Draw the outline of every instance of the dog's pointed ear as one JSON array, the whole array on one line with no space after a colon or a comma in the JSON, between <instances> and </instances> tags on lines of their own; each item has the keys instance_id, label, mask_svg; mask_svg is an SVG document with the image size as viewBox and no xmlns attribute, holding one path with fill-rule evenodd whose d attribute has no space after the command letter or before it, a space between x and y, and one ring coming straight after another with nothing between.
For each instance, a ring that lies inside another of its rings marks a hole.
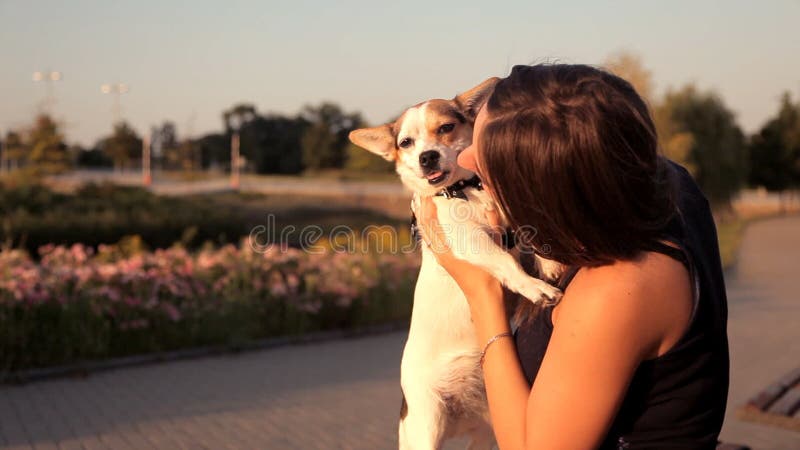
<instances>
[{"instance_id":1,"label":"dog's pointed ear","mask_svg":"<svg viewBox=\"0 0 800 450\"><path fill-rule=\"evenodd\" d=\"M385 124L377 127L357 129L350 132L349 137L350 141L356 145L380 156L389 161L393 161L396 159L395 144L395 138L392 129L391 124Z\"/></svg>"},{"instance_id":2,"label":"dog's pointed ear","mask_svg":"<svg viewBox=\"0 0 800 450\"><path fill-rule=\"evenodd\" d=\"M484 81L478 85L461 94L457 95L454 100L458 104L462 111L470 120L474 120L480 107L492 92L495 86L500 80L498 77L493 77Z\"/></svg>"}]
</instances>

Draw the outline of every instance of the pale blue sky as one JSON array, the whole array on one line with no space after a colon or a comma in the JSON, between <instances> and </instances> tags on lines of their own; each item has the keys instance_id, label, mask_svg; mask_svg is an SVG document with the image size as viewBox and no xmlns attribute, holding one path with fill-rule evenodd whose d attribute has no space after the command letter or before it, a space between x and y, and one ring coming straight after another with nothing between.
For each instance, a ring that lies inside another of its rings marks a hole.
<instances>
[{"instance_id":1,"label":"pale blue sky","mask_svg":"<svg viewBox=\"0 0 800 450\"><path fill-rule=\"evenodd\" d=\"M45 93L44 85L31 82L31 72L51 68L64 72L64 80L55 84L55 116L65 122L68 139L88 145L111 129L112 99L100 93L100 84L117 81L128 83L132 90L122 98L123 114L140 132L168 118L175 121L182 136L191 122L194 136L221 129L221 111L239 101L253 102L260 110L294 114L305 104L331 99L350 111L360 111L373 123L385 121L409 104L433 97L448 98L490 76L504 76L512 64L552 60L598 64L613 52L624 49L638 53L653 74L657 92L689 82L717 91L734 111L746 132L755 131L776 109L782 91L800 92L800 0L654 1L442 1L402 0L383 5L376 1L340 1L332 2L232 0L224 1L112 1L72 1L0 0L0 132L29 123Z\"/></svg>"}]
</instances>

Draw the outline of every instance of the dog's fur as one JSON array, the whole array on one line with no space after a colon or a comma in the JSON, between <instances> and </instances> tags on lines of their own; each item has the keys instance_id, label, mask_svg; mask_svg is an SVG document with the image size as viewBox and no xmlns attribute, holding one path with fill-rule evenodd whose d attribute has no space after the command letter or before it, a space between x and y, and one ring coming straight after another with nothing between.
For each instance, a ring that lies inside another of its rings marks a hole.
<instances>
[{"instance_id":1,"label":"dog's fur","mask_svg":"<svg viewBox=\"0 0 800 450\"><path fill-rule=\"evenodd\" d=\"M434 196L439 220L447 235L453 255L486 269L501 281L504 286L534 302L546 297L552 299L561 295L557 289L541 280L527 275L515 258L492 240L486 213L496 208L487 191L469 187L463 191L467 199L451 199L433 195L455 182L471 178L475 174L457 165L456 158L471 142L477 108L491 92L498 79L492 78L451 100L433 99L408 108L394 123L352 131L349 136L353 143L396 163L396 170L405 186L413 192L415 202L421 197ZM478 362L483 343L478 343L471 320L469 307L460 288L438 263L430 248L423 246L421 270L416 285L410 329L401 364L401 383L404 396L399 427L399 447L403 450L436 450L449 437L468 435L471 439L469 449L491 449L495 441L490 422L482 374ZM536 257L537 271L545 278L554 280L562 270L560 264ZM419 158L422 152L438 153L438 163Z\"/></svg>"}]
</instances>

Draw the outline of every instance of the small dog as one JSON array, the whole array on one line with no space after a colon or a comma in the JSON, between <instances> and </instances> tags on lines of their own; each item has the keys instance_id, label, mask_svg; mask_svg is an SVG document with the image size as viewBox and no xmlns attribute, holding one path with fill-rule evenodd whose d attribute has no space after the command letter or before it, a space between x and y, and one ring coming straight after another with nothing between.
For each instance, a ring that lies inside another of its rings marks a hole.
<instances>
[{"instance_id":1,"label":"small dog","mask_svg":"<svg viewBox=\"0 0 800 450\"><path fill-rule=\"evenodd\" d=\"M474 173L457 165L456 158L471 143L476 110L488 97L498 79L492 78L450 100L436 99L424 102L407 109L395 122L376 127L353 130L348 137L353 143L394 162L403 184L413 192L412 206L421 197L434 197L440 224L447 234L454 256L484 268L502 282L504 286L534 302L544 298L556 299L560 294L559 290L542 280L529 276L514 257L494 242L486 212L497 210L494 203ZM484 343L477 342L468 305L460 288L438 263L430 248L423 246L421 267L415 290L410 328L401 363L401 384L404 395L399 426L399 449L404 450L421 450L438 449L449 437L470 436L469 450L491 449L495 444L479 360ZM561 264L535 256L537 272L552 280L560 274Z\"/></svg>"}]
</instances>

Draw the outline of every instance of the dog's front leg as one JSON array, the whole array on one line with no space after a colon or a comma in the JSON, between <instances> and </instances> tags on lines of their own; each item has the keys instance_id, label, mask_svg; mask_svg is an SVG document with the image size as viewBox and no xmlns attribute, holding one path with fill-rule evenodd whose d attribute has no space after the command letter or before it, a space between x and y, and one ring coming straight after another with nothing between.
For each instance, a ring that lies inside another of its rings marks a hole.
<instances>
[{"instance_id":1,"label":"dog's front leg","mask_svg":"<svg viewBox=\"0 0 800 450\"><path fill-rule=\"evenodd\" d=\"M539 302L544 297L551 300L558 300L562 294L559 289L542 280L529 276L514 257L494 241L487 226L478 223L471 220L461 220L445 208L437 204L438 218L454 256L483 268L490 273L509 289L520 294L533 302Z\"/></svg>"}]
</instances>

